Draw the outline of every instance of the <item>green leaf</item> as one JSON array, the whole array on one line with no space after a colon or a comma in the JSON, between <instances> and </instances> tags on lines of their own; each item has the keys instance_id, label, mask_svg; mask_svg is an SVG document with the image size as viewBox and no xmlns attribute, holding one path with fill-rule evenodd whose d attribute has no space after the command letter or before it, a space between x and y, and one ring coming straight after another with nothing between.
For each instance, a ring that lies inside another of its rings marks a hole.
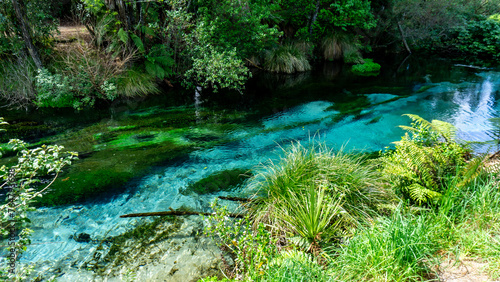
<instances>
[{"instance_id":1,"label":"green leaf","mask_svg":"<svg viewBox=\"0 0 500 282\"><path fill-rule=\"evenodd\" d=\"M164 79L165 75L165 71L160 65L156 64L156 76L161 79Z\"/></svg>"},{"instance_id":2,"label":"green leaf","mask_svg":"<svg viewBox=\"0 0 500 282\"><path fill-rule=\"evenodd\" d=\"M144 52L145 52L144 44L143 43L141 39L136 35L132 33L133 34L130 34L131 37L139 51Z\"/></svg>"},{"instance_id":3,"label":"green leaf","mask_svg":"<svg viewBox=\"0 0 500 282\"><path fill-rule=\"evenodd\" d=\"M121 29L117 32L118 36L118 37L122 42L127 43L128 41L128 34L123 28L119 28Z\"/></svg>"},{"instance_id":4,"label":"green leaf","mask_svg":"<svg viewBox=\"0 0 500 282\"><path fill-rule=\"evenodd\" d=\"M156 68L155 64L149 61L145 61L145 63L146 71L151 75L155 75L156 77Z\"/></svg>"},{"instance_id":5,"label":"green leaf","mask_svg":"<svg viewBox=\"0 0 500 282\"><path fill-rule=\"evenodd\" d=\"M144 25L140 27L141 30L144 34L154 37L156 36L156 34L153 29L147 26L144 26Z\"/></svg>"},{"instance_id":6,"label":"green leaf","mask_svg":"<svg viewBox=\"0 0 500 282\"><path fill-rule=\"evenodd\" d=\"M168 67L172 66L174 63L173 59L167 56L160 56L158 57L154 57L155 61L163 66Z\"/></svg>"}]
</instances>

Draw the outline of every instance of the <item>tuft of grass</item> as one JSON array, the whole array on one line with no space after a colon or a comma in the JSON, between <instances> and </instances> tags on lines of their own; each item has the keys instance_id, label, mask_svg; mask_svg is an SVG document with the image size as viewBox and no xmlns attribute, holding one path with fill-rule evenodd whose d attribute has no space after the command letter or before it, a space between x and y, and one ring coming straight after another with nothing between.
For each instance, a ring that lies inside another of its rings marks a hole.
<instances>
[{"instance_id":1,"label":"tuft of grass","mask_svg":"<svg viewBox=\"0 0 500 282\"><path fill-rule=\"evenodd\" d=\"M287 194L283 195L281 201L276 204L277 214L278 219L287 225L286 228L299 236L305 241L299 243L307 250L319 256L321 250L320 241L328 241L339 233L337 230L342 221L342 217L341 204L343 200L342 195L333 195L333 197L325 193L326 187L319 183L312 183L307 187L303 187L303 189L289 189Z\"/></svg>"},{"instance_id":2,"label":"tuft of grass","mask_svg":"<svg viewBox=\"0 0 500 282\"><path fill-rule=\"evenodd\" d=\"M323 55L326 60L332 60L330 61L341 59L343 56L343 54L344 36L340 36L336 34L332 34L332 35L324 37L321 45L323 49Z\"/></svg>"},{"instance_id":3,"label":"tuft of grass","mask_svg":"<svg viewBox=\"0 0 500 282\"><path fill-rule=\"evenodd\" d=\"M389 194L382 189L381 177L372 163L367 162L359 155L351 155L329 149L323 144L314 141L308 148L297 142L292 144L284 153L277 163L271 162L249 180L248 189L255 191L259 191L262 196L253 206L254 221L269 224L279 232L291 231L305 239L312 239L308 236L301 235L300 228L297 224L306 219L312 222L314 218L318 224L327 219L331 219L330 224L334 224L337 220L334 205L339 201L339 212L342 216L342 223L336 229L346 232L362 222L366 221L376 215L377 205L386 201ZM322 215L315 214L320 210L328 213ZM308 211L301 212L301 208ZM329 228L328 224L325 228Z\"/></svg>"},{"instance_id":4,"label":"tuft of grass","mask_svg":"<svg viewBox=\"0 0 500 282\"><path fill-rule=\"evenodd\" d=\"M117 81L117 94L120 96L128 97L143 96L149 94L158 94L160 91L155 81L155 77L152 76L147 72L132 68L128 70L121 74Z\"/></svg>"},{"instance_id":5,"label":"tuft of grass","mask_svg":"<svg viewBox=\"0 0 500 282\"><path fill-rule=\"evenodd\" d=\"M313 257L306 253L294 250L285 251L271 261L268 270L261 276L256 279L260 281L279 282L284 281L329 281L331 280L327 273L323 268L323 267L316 262Z\"/></svg>"},{"instance_id":6,"label":"tuft of grass","mask_svg":"<svg viewBox=\"0 0 500 282\"><path fill-rule=\"evenodd\" d=\"M433 236L439 245L445 259L451 257L460 260L466 259L471 260L477 260L487 264L487 271L493 279L499 278L500 274L498 266L500 262L500 191L497 178L491 175L484 174L459 189L451 185L442 198L440 205L440 209L434 213L433 221L436 227ZM453 183L457 180L451 180Z\"/></svg>"},{"instance_id":7,"label":"tuft of grass","mask_svg":"<svg viewBox=\"0 0 500 282\"><path fill-rule=\"evenodd\" d=\"M360 45L355 37L346 34L341 32L337 32L327 36L323 38L321 45L323 52L324 59L332 61L335 60L343 59L345 63L362 63L363 61L362 56L359 50L360 49Z\"/></svg>"},{"instance_id":8,"label":"tuft of grass","mask_svg":"<svg viewBox=\"0 0 500 282\"><path fill-rule=\"evenodd\" d=\"M264 69L272 72L283 73L291 73L307 71L311 69L311 66L307 58L306 53L303 49L296 46L292 44L285 44L271 50L266 51L265 56Z\"/></svg>"}]
</instances>

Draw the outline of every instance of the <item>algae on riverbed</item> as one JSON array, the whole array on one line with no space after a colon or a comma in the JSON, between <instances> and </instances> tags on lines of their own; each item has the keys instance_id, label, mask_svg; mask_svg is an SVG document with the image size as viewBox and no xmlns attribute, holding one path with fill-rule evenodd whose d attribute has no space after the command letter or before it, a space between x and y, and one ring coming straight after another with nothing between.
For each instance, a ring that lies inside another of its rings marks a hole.
<instances>
[{"instance_id":1,"label":"algae on riverbed","mask_svg":"<svg viewBox=\"0 0 500 282\"><path fill-rule=\"evenodd\" d=\"M166 109L153 108L148 111L141 111L137 114L131 114L128 120L105 120L81 129L70 130L58 135L43 139L38 143L57 143L64 146L69 150L75 150L80 153L81 159L75 162L70 169L54 182L48 193L42 198L38 199L37 205L54 205L69 204L90 200L103 193L122 187L131 179L143 176L153 166L176 159L196 149L207 148L233 141L228 137L228 133L240 127L230 122L236 119L241 119L244 113L224 111L216 112L200 111L197 116L194 108ZM201 116L201 122L197 121Z\"/></svg>"},{"instance_id":2,"label":"algae on riverbed","mask_svg":"<svg viewBox=\"0 0 500 282\"><path fill-rule=\"evenodd\" d=\"M252 175L245 169L236 168L238 169L225 170L218 172L213 173L206 177L201 179L196 182L191 184L183 190L180 191L181 194L188 195L191 193L195 193L200 195L212 193L222 191L228 191L233 188L242 183Z\"/></svg>"}]
</instances>

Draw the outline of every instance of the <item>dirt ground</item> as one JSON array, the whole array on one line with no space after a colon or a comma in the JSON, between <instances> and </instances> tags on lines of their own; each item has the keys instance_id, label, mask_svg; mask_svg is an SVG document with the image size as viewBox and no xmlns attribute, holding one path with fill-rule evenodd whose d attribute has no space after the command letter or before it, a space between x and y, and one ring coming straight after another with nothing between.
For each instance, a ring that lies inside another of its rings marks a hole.
<instances>
[{"instance_id":1,"label":"dirt ground","mask_svg":"<svg viewBox=\"0 0 500 282\"><path fill-rule=\"evenodd\" d=\"M70 40L87 36L89 36L89 34L85 26L81 25L74 25L72 26L59 26L58 30L59 30L60 34L55 35L56 39L63 41L66 40Z\"/></svg>"},{"instance_id":2,"label":"dirt ground","mask_svg":"<svg viewBox=\"0 0 500 282\"><path fill-rule=\"evenodd\" d=\"M491 282L500 281L500 280L493 280L488 277L484 270L487 264L475 261L462 260L464 261L451 261L445 262L440 265L440 281L449 282Z\"/></svg>"}]
</instances>

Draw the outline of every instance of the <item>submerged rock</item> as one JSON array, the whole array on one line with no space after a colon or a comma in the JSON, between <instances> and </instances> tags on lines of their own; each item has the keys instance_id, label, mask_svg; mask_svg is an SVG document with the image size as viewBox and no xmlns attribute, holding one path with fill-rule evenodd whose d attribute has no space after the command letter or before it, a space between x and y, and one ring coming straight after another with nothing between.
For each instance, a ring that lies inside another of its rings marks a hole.
<instances>
[{"instance_id":1,"label":"submerged rock","mask_svg":"<svg viewBox=\"0 0 500 282\"><path fill-rule=\"evenodd\" d=\"M72 237L76 242L88 243L92 241L92 240L90 235L86 233L81 233L77 235Z\"/></svg>"},{"instance_id":2,"label":"submerged rock","mask_svg":"<svg viewBox=\"0 0 500 282\"><path fill-rule=\"evenodd\" d=\"M147 222L128 232L109 240L112 244L102 244L96 248L93 255L89 256L90 260L78 268L58 269L56 281L180 281L185 282L198 280L202 277L220 275L222 253L213 240L202 235L205 222L200 216L189 216L185 217L166 217L158 218L151 222ZM73 239L84 239L91 236L85 233L81 233ZM44 277L49 278L48 272ZM230 257L225 260L231 262ZM94 255L99 252L103 255Z\"/></svg>"}]
</instances>

